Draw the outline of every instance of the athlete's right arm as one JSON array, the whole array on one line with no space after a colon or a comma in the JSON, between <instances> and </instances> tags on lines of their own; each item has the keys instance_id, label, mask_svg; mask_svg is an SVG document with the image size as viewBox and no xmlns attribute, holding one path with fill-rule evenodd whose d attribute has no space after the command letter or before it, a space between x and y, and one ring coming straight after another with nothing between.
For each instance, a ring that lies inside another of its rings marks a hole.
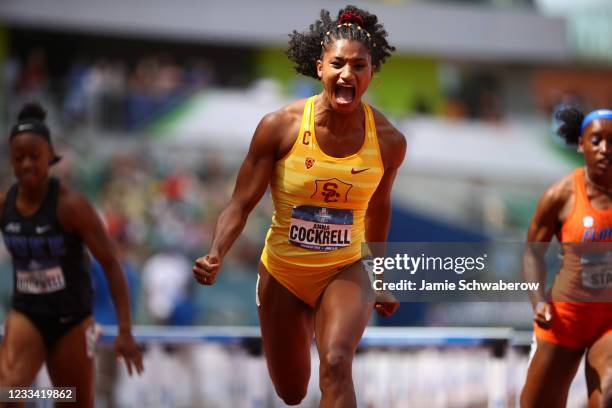
<instances>
[{"instance_id":1,"label":"athlete's right arm","mask_svg":"<svg viewBox=\"0 0 612 408\"><path fill-rule=\"evenodd\" d=\"M546 328L550 326L552 317L552 311L547 299L545 289L547 272L544 257L552 238L560 227L559 217L567 198L563 192L562 183L556 183L543 194L538 203L528 230L527 241L523 258L523 276L526 282L534 282L539 284L537 290L530 291L529 295L535 314L534 320L539 326Z\"/></svg>"},{"instance_id":2,"label":"athlete's right arm","mask_svg":"<svg viewBox=\"0 0 612 408\"><path fill-rule=\"evenodd\" d=\"M283 112L275 112L265 116L260 122L253 136L249 150L240 168L233 193L228 206L223 210L218 219L213 236L213 240L209 254L196 260L193 269L194 278L200 283L206 285L214 285L223 258L240 234L246 223L248 216L265 192L270 181L274 165L280 145L285 120Z\"/></svg>"}]
</instances>

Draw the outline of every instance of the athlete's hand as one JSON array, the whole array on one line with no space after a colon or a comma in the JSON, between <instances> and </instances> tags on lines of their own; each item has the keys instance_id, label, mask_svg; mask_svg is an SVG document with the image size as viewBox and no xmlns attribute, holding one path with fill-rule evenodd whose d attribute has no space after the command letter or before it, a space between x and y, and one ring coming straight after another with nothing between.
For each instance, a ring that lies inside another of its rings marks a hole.
<instances>
[{"instance_id":1,"label":"athlete's hand","mask_svg":"<svg viewBox=\"0 0 612 408\"><path fill-rule=\"evenodd\" d=\"M213 285L216 281L217 275L220 270L221 263L218 256L209 254L203 257L198 258L195 262L193 269L193 275L197 282L204 285Z\"/></svg>"},{"instance_id":2,"label":"athlete's hand","mask_svg":"<svg viewBox=\"0 0 612 408\"><path fill-rule=\"evenodd\" d=\"M141 352L130 332L122 332L120 331L115 340L114 348L118 361L124 360L129 374L131 377L134 367L139 376L144 370Z\"/></svg>"},{"instance_id":3,"label":"athlete's hand","mask_svg":"<svg viewBox=\"0 0 612 408\"><path fill-rule=\"evenodd\" d=\"M384 317L388 317L394 314L396 310L400 307L400 304L391 292L387 291L377 291L376 294L374 307L378 314Z\"/></svg>"},{"instance_id":4,"label":"athlete's hand","mask_svg":"<svg viewBox=\"0 0 612 408\"><path fill-rule=\"evenodd\" d=\"M534 320L537 325L543 329L549 329L552 324L552 319L553 315L552 310L552 305L547 302L538 302L535 307L535 313Z\"/></svg>"}]
</instances>

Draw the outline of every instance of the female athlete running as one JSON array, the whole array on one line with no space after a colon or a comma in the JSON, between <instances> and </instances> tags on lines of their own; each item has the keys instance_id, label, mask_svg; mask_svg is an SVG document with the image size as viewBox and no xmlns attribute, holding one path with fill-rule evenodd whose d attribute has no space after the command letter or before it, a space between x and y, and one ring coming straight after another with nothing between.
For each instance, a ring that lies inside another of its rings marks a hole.
<instances>
[{"instance_id":1,"label":"female athlete running","mask_svg":"<svg viewBox=\"0 0 612 408\"><path fill-rule=\"evenodd\" d=\"M528 370L527 379L521 397L521 407L565 407L570 385L583 355L586 350L586 375L590 407L612 407L612 253L610 244L612 240L612 110L596 110L585 116L576 108L564 107L554 114L559 123L558 134L570 144L577 144L579 152L583 153L586 164L550 187L539 201L528 232L528 246L524 260L526 279L542 283L539 291L531 293L535 314L534 325L536 348ZM563 248L563 264L548 295L544 290L545 274L544 254L548 243L555 234Z\"/></svg>"},{"instance_id":2,"label":"female athlete running","mask_svg":"<svg viewBox=\"0 0 612 408\"><path fill-rule=\"evenodd\" d=\"M11 309L5 321L4 339L0 347L0 387L29 387L41 367L45 362L53 385L60 387L76 387L77 406L92 407L94 399L94 348L96 336L92 314L92 292L89 271L90 261L86 246L106 270L119 322L119 332L115 342L116 355L125 360L129 373L135 368L139 374L143 369L141 354L131 334L131 322L127 286L111 242L97 213L85 198L49 175L49 167L60 159L54 152L43 109L38 104L27 104L22 110L10 134L10 161L17 181L6 194L0 194L0 226L6 246L12 256L14 276L14 290Z\"/></svg>"},{"instance_id":3,"label":"female athlete running","mask_svg":"<svg viewBox=\"0 0 612 408\"><path fill-rule=\"evenodd\" d=\"M292 32L287 54L296 65L297 72L320 80L324 88L320 94L291 104L264 117L256 129L249 151L241 167L231 201L218 220L210 253L196 261L193 271L196 279L205 286L214 284L224 257L242 230L249 214L270 185L274 206L274 214L261 258L257 297L264 349L270 374L278 395L289 405L298 404L305 396L310 375L310 348L314 333L320 361L320 386L322 393L321 407L355 407L356 400L351 371L353 356L374 306L383 316L393 314L399 304L389 293L383 292L370 295L372 290L364 274L362 242L386 242L390 220L390 197L392 185L406 150L405 138L384 116L361 101L375 73L394 49L386 40L387 34L375 15L349 5L333 20L325 9L307 33Z\"/></svg>"}]
</instances>

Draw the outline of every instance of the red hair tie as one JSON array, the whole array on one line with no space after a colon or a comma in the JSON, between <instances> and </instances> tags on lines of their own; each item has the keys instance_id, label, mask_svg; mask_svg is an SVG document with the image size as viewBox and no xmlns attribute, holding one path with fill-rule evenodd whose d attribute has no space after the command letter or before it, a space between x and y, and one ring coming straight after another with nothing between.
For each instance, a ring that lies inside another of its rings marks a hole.
<instances>
[{"instance_id":1,"label":"red hair tie","mask_svg":"<svg viewBox=\"0 0 612 408\"><path fill-rule=\"evenodd\" d=\"M364 21L362 17L355 14L351 12L345 12L340 16L338 20L339 24L348 23L354 23L360 26L364 26Z\"/></svg>"}]
</instances>

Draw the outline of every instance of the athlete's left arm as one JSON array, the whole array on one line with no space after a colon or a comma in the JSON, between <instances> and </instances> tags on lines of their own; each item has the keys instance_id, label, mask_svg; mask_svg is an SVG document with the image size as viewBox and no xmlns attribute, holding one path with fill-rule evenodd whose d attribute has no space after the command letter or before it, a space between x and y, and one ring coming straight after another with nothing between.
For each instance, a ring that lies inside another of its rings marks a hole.
<instances>
[{"instance_id":1,"label":"athlete's left arm","mask_svg":"<svg viewBox=\"0 0 612 408\"><path fill-rule=\"evenodd\" d=\"M385 119L382 125L379 125L377 116L378 137L384 168L384 174L375 192L370 200L365 217L365 233L366 241L372 243L382 243L386 242L390 226L391 210L391 192L398 170L404 159L406 151L406 138Z\"/></svg>"},{"instance_id":2,"label":"athlete's left arm","mask_svg":"<svg viewBox=\"0 0 612 408\"><path fill-rule=\"evenodd\" d=\"M131 335L131 323L129 293L125 276L119 262L114 245L108 235L101 219L96 211L86 198L76 192L65 190L58 203L58 218L64 229L81 237L87 247L104 269L115 307L119 324L118 335L115 345L116 352L124 358L130 375L132 371L131 366L133 363L139 375L143 370L142 357L138 348Z\"/></svg>"},{"instance_id":3,"label":"athlete's left arm","mask_svg":"<svg viewBox=\"0 0 612 408\"><path fill-rule=\"evenodd\" d=\"M391 215L391 192L398 170L404 159L406 151L406 141L404 136L384 118L382 127L377 118L377 127L379 135L379 142L384 168L384 174L376 190L369 203L365 218L365 238L368 243L376 243L375 247L370 246L374 256L385 256L386 248L385 244L389 231ZM389 291L384 290L376 292L375 309L381 316L391 316L399 307L399 303ZM377 279L384 280L383 275L377 275Z\"/></svg>"}]
</instances>

